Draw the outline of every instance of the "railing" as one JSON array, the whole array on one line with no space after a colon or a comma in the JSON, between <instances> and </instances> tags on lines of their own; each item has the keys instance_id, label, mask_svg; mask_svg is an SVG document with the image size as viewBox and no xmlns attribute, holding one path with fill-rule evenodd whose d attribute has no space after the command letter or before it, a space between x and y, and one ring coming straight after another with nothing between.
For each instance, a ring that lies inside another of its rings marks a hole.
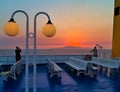
<instances>
[{"instance_id":1,"label":"railing","mask_svg":"<svg viewBox=\"0 0 120 92\"><path fill-rule=\"evenodd\" d=\"M81 58L81 59L85 56L83 55L37 55L36 59L36 63L39 64L45 64L47 62L47 58L51 58L50 59L55 61L57 63L61 63L69 59L69 57L74 56L72 57ZM0 56L0 64L3 65L13 64L17 61L15 61L15 57L13 56ZM29 55L29 56L28 60L30 64L33 64L33 55ZM25 61L25 57L23 54L22 59L23 57L23 61Z\"/></svg>"},{"instance_id":2,"label":"railing","mask_svg":"<svg viewBox=\"0 0 120 92\"><path fill-rule=\"evenodd\" d=\"M63 54L64 55L60 54L61 55L58 54L56 55L37 55L36 59L36 63L39 64L45 64L47 62L47 58L51 58L50 59L55 61L57 63L61 63L69 59L69 57L72 57L70 56L78 58L83 59L86 54L72 54L74 55L71 54L67 55L66 53L65 55ZM4 65L13 64L17 61L15 61L15 56L13 55L9 56L11 55L4 55L2 56L1 54L0 59L0 65ZM110 50L106 51L108 50L104 51L103 50L100 54L100 57L107 58L111 58L111 51ZM28 59L30 64L34 63L33 62L33 55L29 55L29 58ZM23 60L25 61L25 55L22 55Z\"/></svg>"},{"instance_id":3,"label":"railing","mask_svg":"<svg viewBox=\"0 0 120 92\"><path fill-rule=\"evenodd\" d=\"M0 64L1 64L4 65L2 64L6 65L15 63L15 57L13 56L0 56Z\"/></svg>"}]
</instances>

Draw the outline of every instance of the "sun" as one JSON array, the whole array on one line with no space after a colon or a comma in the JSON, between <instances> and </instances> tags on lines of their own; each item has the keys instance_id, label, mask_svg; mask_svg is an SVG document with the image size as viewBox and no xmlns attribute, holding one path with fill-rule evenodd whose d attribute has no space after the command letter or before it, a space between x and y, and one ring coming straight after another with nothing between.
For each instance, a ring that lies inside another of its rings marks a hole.
<instances>
[{"instance_id":1,"label":"sun","mask_svg":"<svg viewBox=\"0 0 120 92\"><path fill-rule=\"evenodd\" d=\"M70 42L69 45L75 47L79 47L80 45L80 43L76 42Z\"/></svg>"}]
</instances>

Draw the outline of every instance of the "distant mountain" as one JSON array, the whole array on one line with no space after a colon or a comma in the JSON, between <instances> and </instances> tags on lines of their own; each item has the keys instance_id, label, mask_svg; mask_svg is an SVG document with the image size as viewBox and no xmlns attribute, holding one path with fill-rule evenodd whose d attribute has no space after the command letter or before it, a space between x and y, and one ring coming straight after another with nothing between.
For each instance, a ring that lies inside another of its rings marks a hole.
<instances>
[{"instance_id":1,"label":"distant mountain","mask_svg":"<svg viewBox=\"0 0 120 92\"><path fill-rule=\"evenodd\" d=\"M69 49L74 50L78 49L79 50L88 50L89 49L90 51L90 48L85 48L78 46L66 46L64 47L52 48L53 49L60 49L64 50L62 49L66 50L64 49L68 50Z\"/></svg>"},{"instance_id":2,"label":"distant mountain","mask_svg":"<svg viewBox=\"0 0 120 92\"><path fill-rule=\"evenodd\" d=\"M90 49L88 48L84 48L77 46L67 46L63 47L54 48L46 49L39 49L37 50L37 54L42 54L40 53L45 54L57 54L55 55L59 54L63 54L61 55L66 54L73 54L71 55L76 54L85 54L90 53Z\"/></svg>"},{"instance_id":3,"label":"distant mountain","mask_svg":"<svg viewBox=\"0 0 120 92\"><path fill-rule=\"evenodd\" d=\"M66 47L62 47L65 48L82 48L79 46L64 46Z\"/></svg>"}]
</instances>

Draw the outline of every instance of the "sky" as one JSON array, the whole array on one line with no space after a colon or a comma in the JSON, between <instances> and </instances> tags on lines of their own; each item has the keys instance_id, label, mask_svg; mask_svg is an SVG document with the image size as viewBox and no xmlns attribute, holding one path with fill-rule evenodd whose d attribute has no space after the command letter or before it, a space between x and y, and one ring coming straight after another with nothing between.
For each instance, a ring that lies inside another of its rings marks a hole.
<instances>
[{"instance_id":1,"label":"sky","mask_svg":"<svg viewBox=\"0 0 120 92\"><path fill-rule=\"evenodd\" d=\"M4 26L10 18L13 12L17 10L22 10L26 12L28 14L30 23L29 24L29 32L33 32L34 26L34 18L35 14L42 11L48 13L50 17L53 24L55 25L56 29L56 34L54 37L50 38L45 37L42 33L42 29L44 25L45 25L47 21L47 17L43 15L39 15L37 18L37 48L54 48L70 46L76 46L85 47L91 48L97 44L99 44L103 46L103 48L111 49L112 48L112 44L113 24L114 4L114 0L0 0L0 49L12 49L18 46L25 48L26 42L25 43L26 23L26 17L23 13L19 13L15 14L14 18L17 24L19 25L20 31L18 35L14 37L7 36L4 32ZM33 48L33 38L29 38L29 48Z\"/></svg>"}]
</instances>

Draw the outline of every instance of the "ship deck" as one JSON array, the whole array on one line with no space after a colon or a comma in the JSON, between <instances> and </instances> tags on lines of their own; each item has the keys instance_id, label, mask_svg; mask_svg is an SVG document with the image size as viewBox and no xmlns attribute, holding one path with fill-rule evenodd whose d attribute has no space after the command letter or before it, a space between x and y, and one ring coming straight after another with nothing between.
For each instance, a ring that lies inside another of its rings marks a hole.
<instances>
[{"instance_id":1,"label":"ship deck","mask_svg":"<svg viewBox=\"0 0 120 92\"><path fill-rule=\"evenodd\" d=\"M118 76L114 77L116 78L107 77L106 75L99 73L97 75L96 79L92 79L83 75L77 76L72 72L72 73L68 71L65 67L65 64L59 64L59 65L64 71L62 73L62 77L60 82L56 82L56 80L55 79L51 79L48 77L47 68L45 64L41 64L37 65L37 92L120 92L120 77ZM25 70L23 70L22 74L19 76L17 80L10 80L6 83L3 82L0 77L0 92L25 92ZM32 81L33 75L33 68L31 65L29 68L29 84L30 92L33 92L33 79Z\"/></svg>"}]
</instances>

